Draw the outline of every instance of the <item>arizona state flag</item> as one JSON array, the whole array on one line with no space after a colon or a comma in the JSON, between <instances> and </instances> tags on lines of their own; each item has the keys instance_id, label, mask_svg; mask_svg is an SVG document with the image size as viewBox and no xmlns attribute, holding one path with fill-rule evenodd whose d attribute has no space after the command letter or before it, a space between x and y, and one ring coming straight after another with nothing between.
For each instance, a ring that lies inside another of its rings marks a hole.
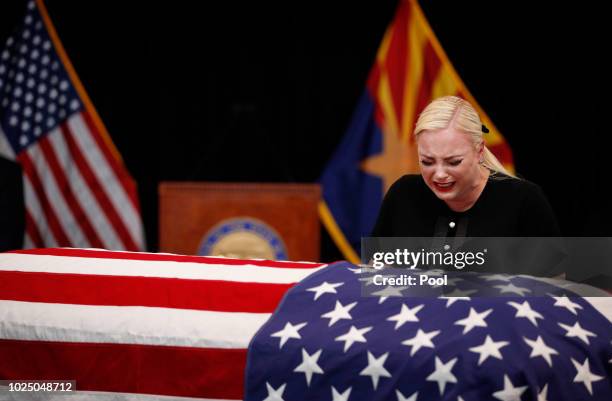
<instances>
[{"instance_id":1,"label":"arizona state flag","mask_svg":"<svg viewBox=\"0 0 612 401\"><path fill-rule=\"evenodd\" d=\"M320 205L320 216L325 226L346 259L355 263L359 260L358 254L360 238L368 235L373 227L383 196L392 183L404 174L419 172L417 150L412 132L418 115L432 99L447 95L460 96L473 104L490 131L485 137L486 145L508 169L513 170L511 150L495 126L470 94L451 64L435 36L416 0L401 0L394 19L387 29L379 49L365 89L344 138L326 168L321 178L324 199Z\"/></svg>"}]
</instances>

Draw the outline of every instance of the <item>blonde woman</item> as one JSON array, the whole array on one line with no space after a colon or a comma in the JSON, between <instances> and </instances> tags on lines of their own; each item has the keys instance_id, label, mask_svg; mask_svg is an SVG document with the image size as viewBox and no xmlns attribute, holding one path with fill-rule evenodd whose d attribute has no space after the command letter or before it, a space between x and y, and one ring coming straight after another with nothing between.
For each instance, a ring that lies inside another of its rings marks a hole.
<instances>
[{"instance_id":1,"label":"blonde woman","mask_svg":"<svg viewBox=\"0 0 612 401\"><path fill-rule=\"evenodd\" d=\"M561 234L554 214L540 187L526 180L517 178L508 172L484 144L483 131L487 132L472 104L458 97L448 96L436 99L429 104L419 116L415 129L421 175L404 175L394 183L385 196L372 236L377 237L468 237L557 237Z\"/></svg>"}]
</instances>

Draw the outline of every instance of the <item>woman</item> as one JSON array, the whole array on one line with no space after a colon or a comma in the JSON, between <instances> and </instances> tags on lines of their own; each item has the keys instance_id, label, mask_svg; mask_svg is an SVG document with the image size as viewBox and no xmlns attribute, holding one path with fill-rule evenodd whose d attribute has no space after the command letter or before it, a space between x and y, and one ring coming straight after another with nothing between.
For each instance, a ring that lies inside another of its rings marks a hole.
<instances>
[{"instance_id":1,"label":"woman","mask_svg":"<svg viewBox=\"0 0 612 401\"><path fill-rule=\"evenodd\" d=\"M415 129L421 175L404 175L394 183L385 196L372 236L381 237L560 237L560 231L551 207L539 186L510 174L484 144L483 132L488 132L473 107L465 100L451 95L433 100L419 116Z\"/></svg>"}]
</instances>

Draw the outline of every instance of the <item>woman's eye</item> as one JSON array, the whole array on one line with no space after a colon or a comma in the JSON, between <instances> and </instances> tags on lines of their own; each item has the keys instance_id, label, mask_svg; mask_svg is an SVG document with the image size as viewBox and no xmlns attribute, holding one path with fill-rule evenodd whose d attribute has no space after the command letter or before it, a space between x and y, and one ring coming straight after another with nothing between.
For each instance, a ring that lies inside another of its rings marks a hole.
<instances>
[{"instance_id":1,"label":"woman's eye","mask_svg":"<svg viewBox=\"0 0 612 401\"><path fill-rule=\"evenodd\" d=\"M421 163L426 166L431 166L433 163L431 161L421 160Z\"/></svg>"},{"instance_id":2,"label":"woman's eye","mask_svg":"<svg viewBox=\"0 0 612 401\"><path fill-rule=\"evenodd\" d=\"M454 160L449 163L452 166L457 166L463 161L461 160Z\"/></svg>"}]
</instances>

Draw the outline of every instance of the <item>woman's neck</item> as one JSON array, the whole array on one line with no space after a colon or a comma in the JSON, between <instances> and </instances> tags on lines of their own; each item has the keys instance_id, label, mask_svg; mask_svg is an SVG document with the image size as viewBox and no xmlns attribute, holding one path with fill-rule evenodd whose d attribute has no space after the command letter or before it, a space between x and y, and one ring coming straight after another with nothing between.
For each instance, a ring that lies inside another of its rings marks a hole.
<instances>
[{"instance_id":1,"label":"woman's neck","mask_svg":"<svg viewBox=\"0 0 612 401\"><path fill-rule=\"evenodd\" d=\"M450 209L456 212L464 212L472 208L477 201L481 195L487 183L490 174L490 170L484 167L480 167L480 175L478 180L472 188L470 192L466 196L461 199L450 201L446 201L446 203Z\"/></svg>"}]
</instances>

